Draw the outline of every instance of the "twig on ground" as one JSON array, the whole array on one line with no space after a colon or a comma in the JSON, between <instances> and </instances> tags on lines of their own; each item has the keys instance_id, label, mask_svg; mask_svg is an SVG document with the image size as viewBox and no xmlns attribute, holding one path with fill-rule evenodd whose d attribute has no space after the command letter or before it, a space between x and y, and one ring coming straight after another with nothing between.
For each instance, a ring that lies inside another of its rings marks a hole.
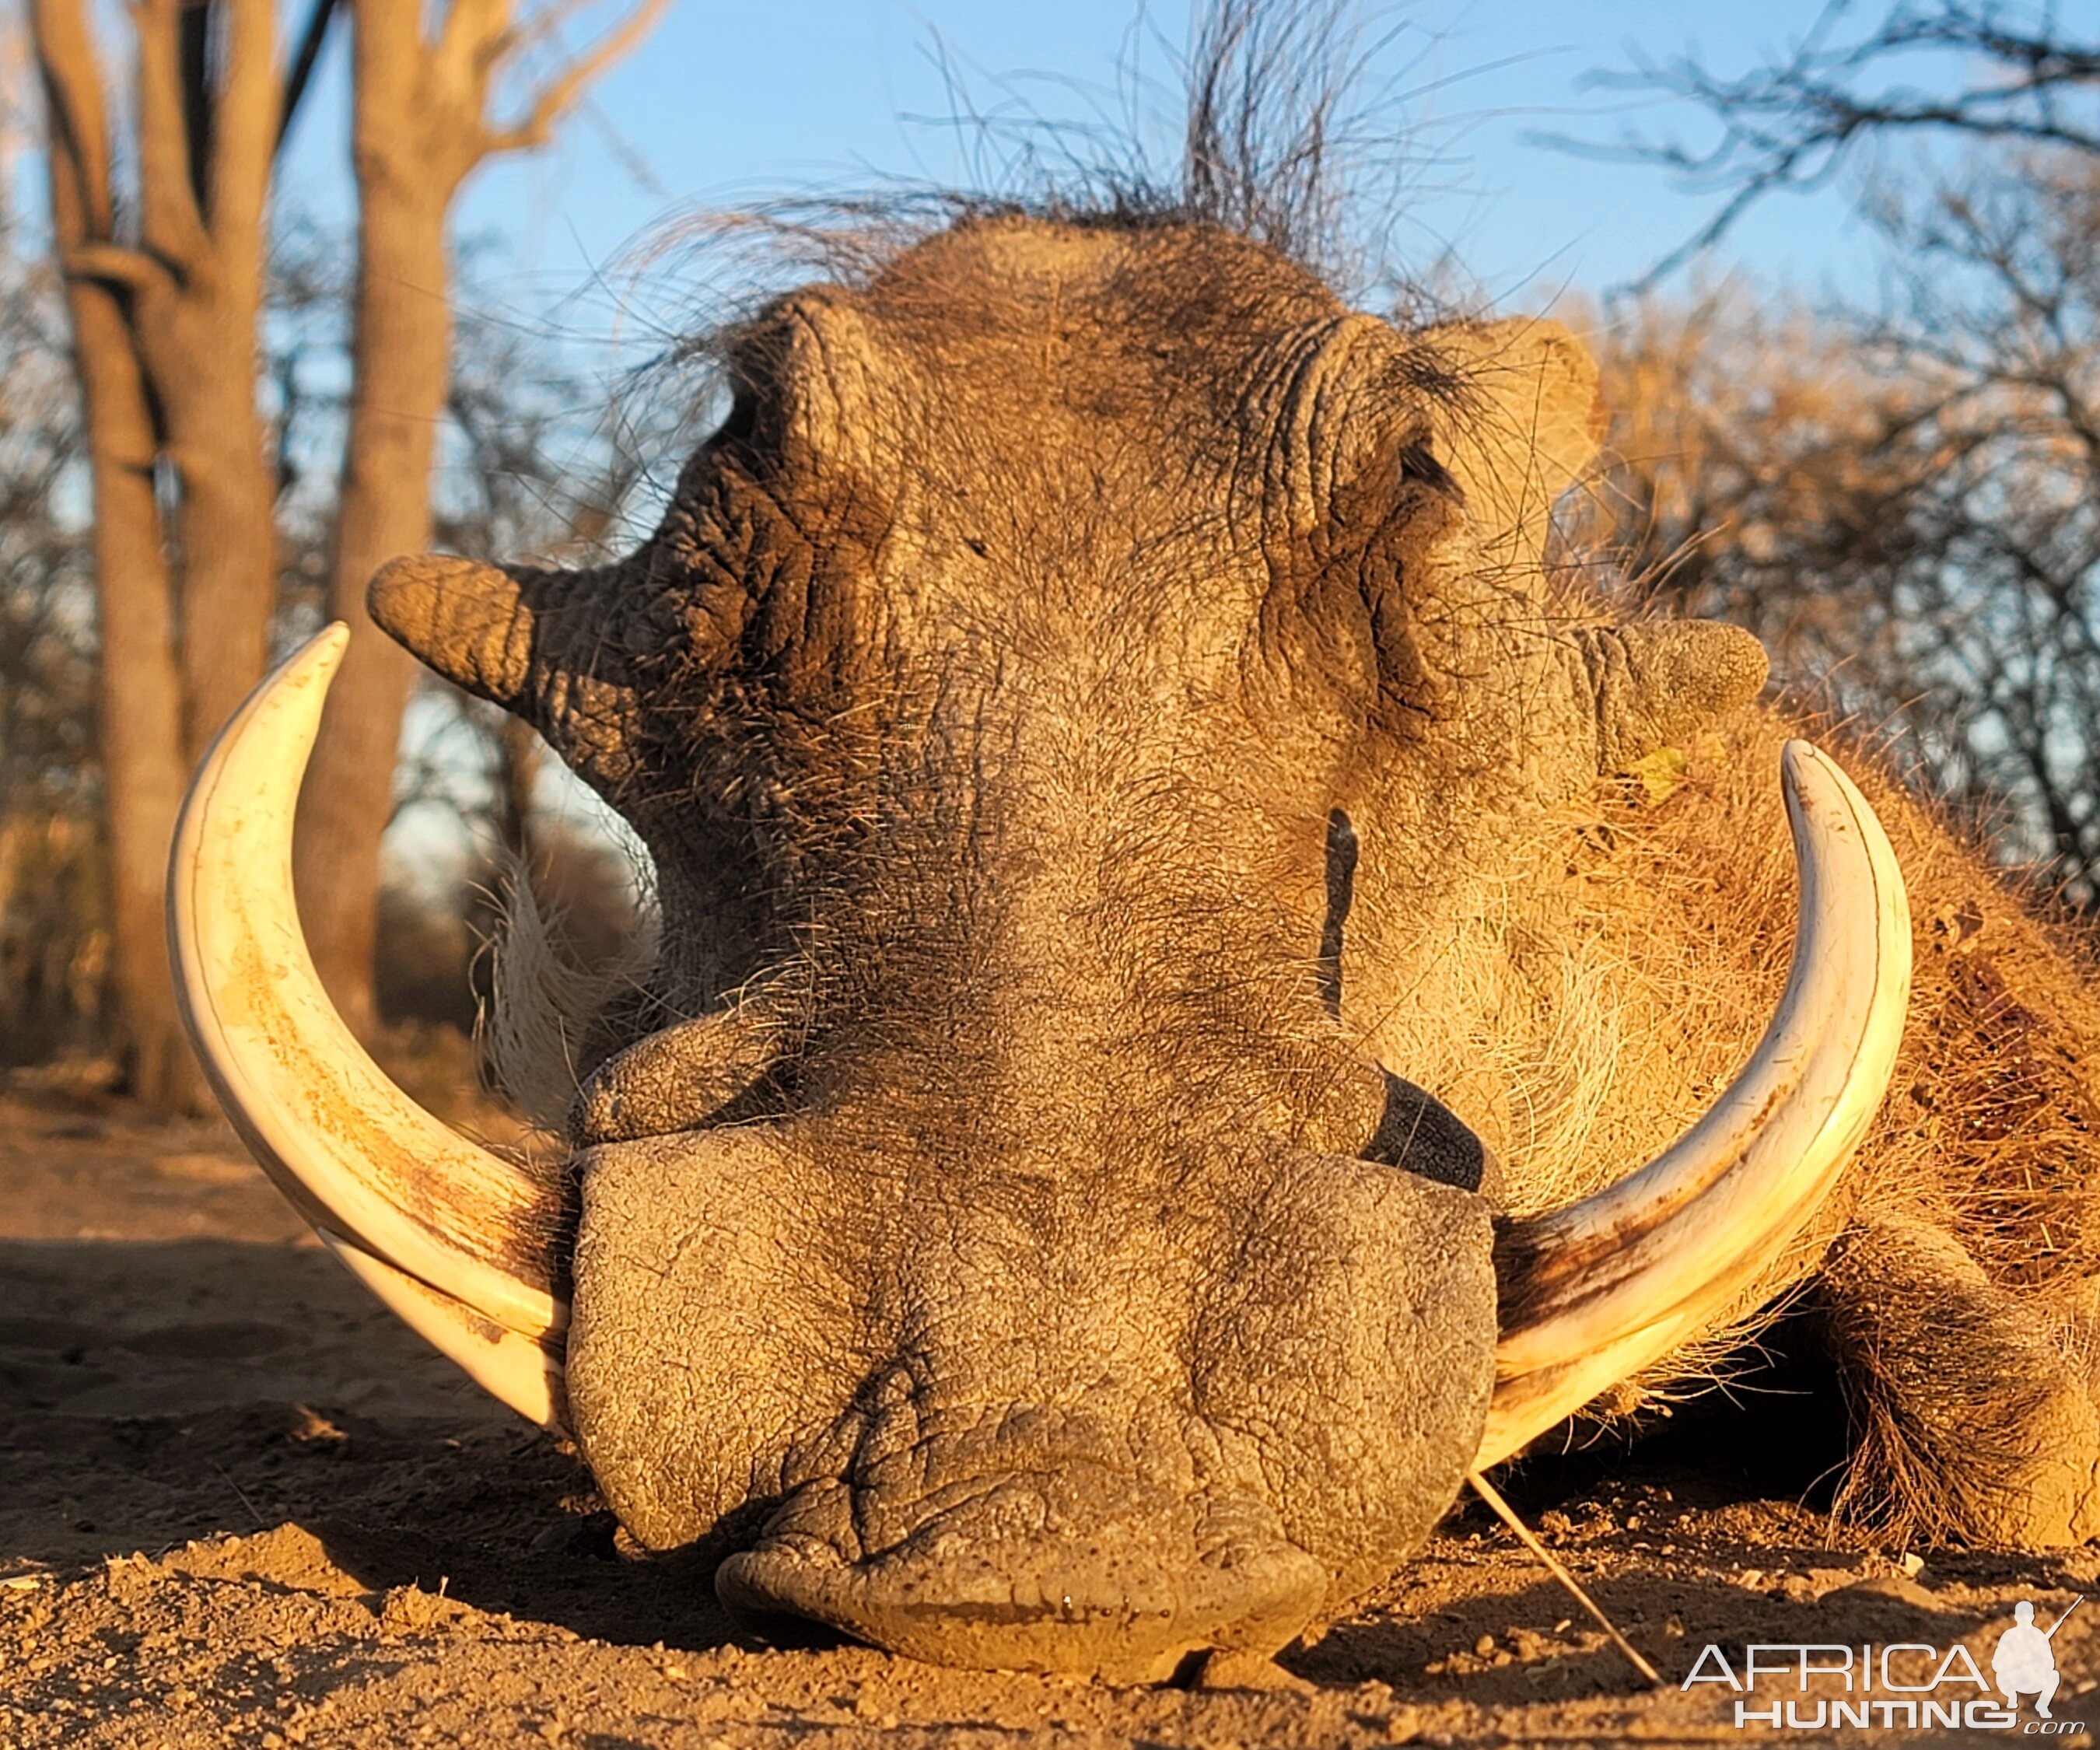
<instances>
[{"instance_id":1,"label":"twig on ground","mask_svg":"<svg viewBox=\"0 0 2100 1750\"><path fill-rule=\"evenodd\" d=\"M1536 1557L1602 1629L1626 1660L1648 1685L1659 1687L1662 1681L1655 1668L1625 1637L1565 1567L1527 1527L1499 1492L1476 1472L1467 1479L1476 1493L1502 1519L1527 1549Z\"/></svg>"}]
</instances>

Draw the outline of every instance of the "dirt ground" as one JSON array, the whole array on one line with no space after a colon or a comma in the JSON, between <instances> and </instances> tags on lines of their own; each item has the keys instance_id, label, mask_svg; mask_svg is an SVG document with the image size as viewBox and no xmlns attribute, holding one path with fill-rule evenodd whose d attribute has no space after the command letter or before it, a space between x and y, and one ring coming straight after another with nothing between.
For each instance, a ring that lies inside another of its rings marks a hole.
<instances>
[{"instance_id":1,"label":"dirt ground","mask_svg":"<svg viewBox=\"0 0 2100 1750\"><path fill-rule=\"evenodd\" d=\"M761 1745L1173 1746L1807 1742L1975 1743L2001 1735L1964 1729L1737 1727L1725 1684L1679 1685L1710 1641L1740 1672L1746 1643L1964 1643L1983 1672L2018 1599L2035 1600L2043 1625L2100 1582L2100 1554L1903 1552L1834 1533L1817 1513L1640 1452L1538 1469L1510 1485L1516 1503L1666 1677L1649 1692L1548 1576L1476 1503L1452 1518L1420 1558L1357 1615L1283 1655L1291 1687L1130 1689L933 1668L847 1644L770 1644L723 1615L701 1576L628 1556L574 1452L492 1405L363 1294L218 1127L148 1128L107 1102L18 1093L0 1096L0 1744L147 1747L554 1744L585 1750ZM2057 1634L2058 1721L2100 1722L2100 1598ZM1842 1685L1773 1690L1766 1677L1755 1702L1793 1701L1805 1725ZM2037 1736L2026 1709L2006 1736Z\"/></svg>"}]
</instances>

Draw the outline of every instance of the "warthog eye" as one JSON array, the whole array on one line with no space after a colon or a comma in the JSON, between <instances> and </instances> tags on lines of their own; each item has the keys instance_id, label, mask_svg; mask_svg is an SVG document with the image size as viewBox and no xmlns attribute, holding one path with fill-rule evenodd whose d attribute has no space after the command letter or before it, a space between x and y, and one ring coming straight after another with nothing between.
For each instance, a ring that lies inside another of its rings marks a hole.
<instances>
[{"instance_id":1,"label":"warthog eye","mask_svg":"<svg viewBox=\"0 0 2100 1750\"><path fill-rule=\"evenodd\" d=\"M1399 454L1400 477L1404 481L1418 481L1441 491L1456 491L1456 481L1442 463L1437 460L1426 441L1404 445Z\"/></svg>"}]
</instances>

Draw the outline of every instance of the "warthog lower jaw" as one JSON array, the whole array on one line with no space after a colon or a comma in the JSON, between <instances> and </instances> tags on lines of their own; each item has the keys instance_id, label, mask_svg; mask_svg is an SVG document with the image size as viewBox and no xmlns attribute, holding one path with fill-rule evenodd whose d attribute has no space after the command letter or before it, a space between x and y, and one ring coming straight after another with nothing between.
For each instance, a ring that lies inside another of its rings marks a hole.
<instances>
[{"instance_id":1,"label":"warthog lower jaw","mask_svg":"<svg viewBox=\"0 0 2100 1750\"><path fill-rule=\"evenodd\" d=\"M895 1549L854 1561L819 1539L779 1531L726 1561L717 1575L717 1594L736 1611L810 1618L896 1653L973 1668L1061 1673L1120 1682L1164 1682L1193 1654L1214 1650L1272 1654L1293 1640L1320 1611L1330 1584L1325 1565L1277 1536L1198 1554L1186 1538L1165 1540L1183 1559L1166 1558L1149 1525L1097 1524L1092 1531L1028 1536L936 1520Z\"/></svg>"}]
</instances>

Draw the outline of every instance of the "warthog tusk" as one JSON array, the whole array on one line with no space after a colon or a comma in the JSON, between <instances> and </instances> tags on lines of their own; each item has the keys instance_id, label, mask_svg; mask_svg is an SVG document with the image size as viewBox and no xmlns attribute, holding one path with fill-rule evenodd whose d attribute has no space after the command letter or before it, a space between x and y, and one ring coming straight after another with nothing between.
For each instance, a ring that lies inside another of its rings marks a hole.
<instances>
[{"instance_id":1,"label":"warthog tusk","mask_svg":"<svg viewBox=\"0 0 2100 1750\"><path fill-rule=\"evenodd\" d=\"M1565 1209L1507 1222L1497 1241L1501 1303L1497 1382L1476 1468L1498 1463L1608 1388L1691 1338L1780 1254L1829 1192L1878 1110L1895 1064L1908 1003L1911 969L1910 922L1904 884L1886 836L1867 802L1835 763L1806 742L1793 740L1783 750L1781 777L1800 875L1799 923L1788 981L1772 1022L1745 1070L1690 1131L1656 1160L1604 1191Z\"/></svg>"},{"instance_id":2,"label":"warthog tusk","mask_svg":"<svg viewBox=\"0 0 2100 1750\"><path fill-rule=\"evenodd\" d=\"M328 999L302 938L293 893L291 850L298 791L348 632L338 624L317 635L262 681L218 736L192 778L177 827L168 879L169 929L179 1000L191 1038L223 1107L255 1157L342 1259L396 1313L506 1404L536 1422L558 1427L564 1413L559 1378L568 1306L560 1294L564 1217L560 1191L465 1139L407 1098L361 1047Z\"/></svg>"},{"instance_id":3,"label":"warthog tusk","mask_svg":"<svg viewBox=\"0 0 2100 1750\"><path fill-rule=\"evenodd\" d=\"M567 1430L565 1367L559 1340L533 1337L509 1329L383 1262L339 1236L321 1228L318 1235L331 1252L395 1316L461 1368L482 1389L543 1427Z\"/></svg>"}]
</instances>

